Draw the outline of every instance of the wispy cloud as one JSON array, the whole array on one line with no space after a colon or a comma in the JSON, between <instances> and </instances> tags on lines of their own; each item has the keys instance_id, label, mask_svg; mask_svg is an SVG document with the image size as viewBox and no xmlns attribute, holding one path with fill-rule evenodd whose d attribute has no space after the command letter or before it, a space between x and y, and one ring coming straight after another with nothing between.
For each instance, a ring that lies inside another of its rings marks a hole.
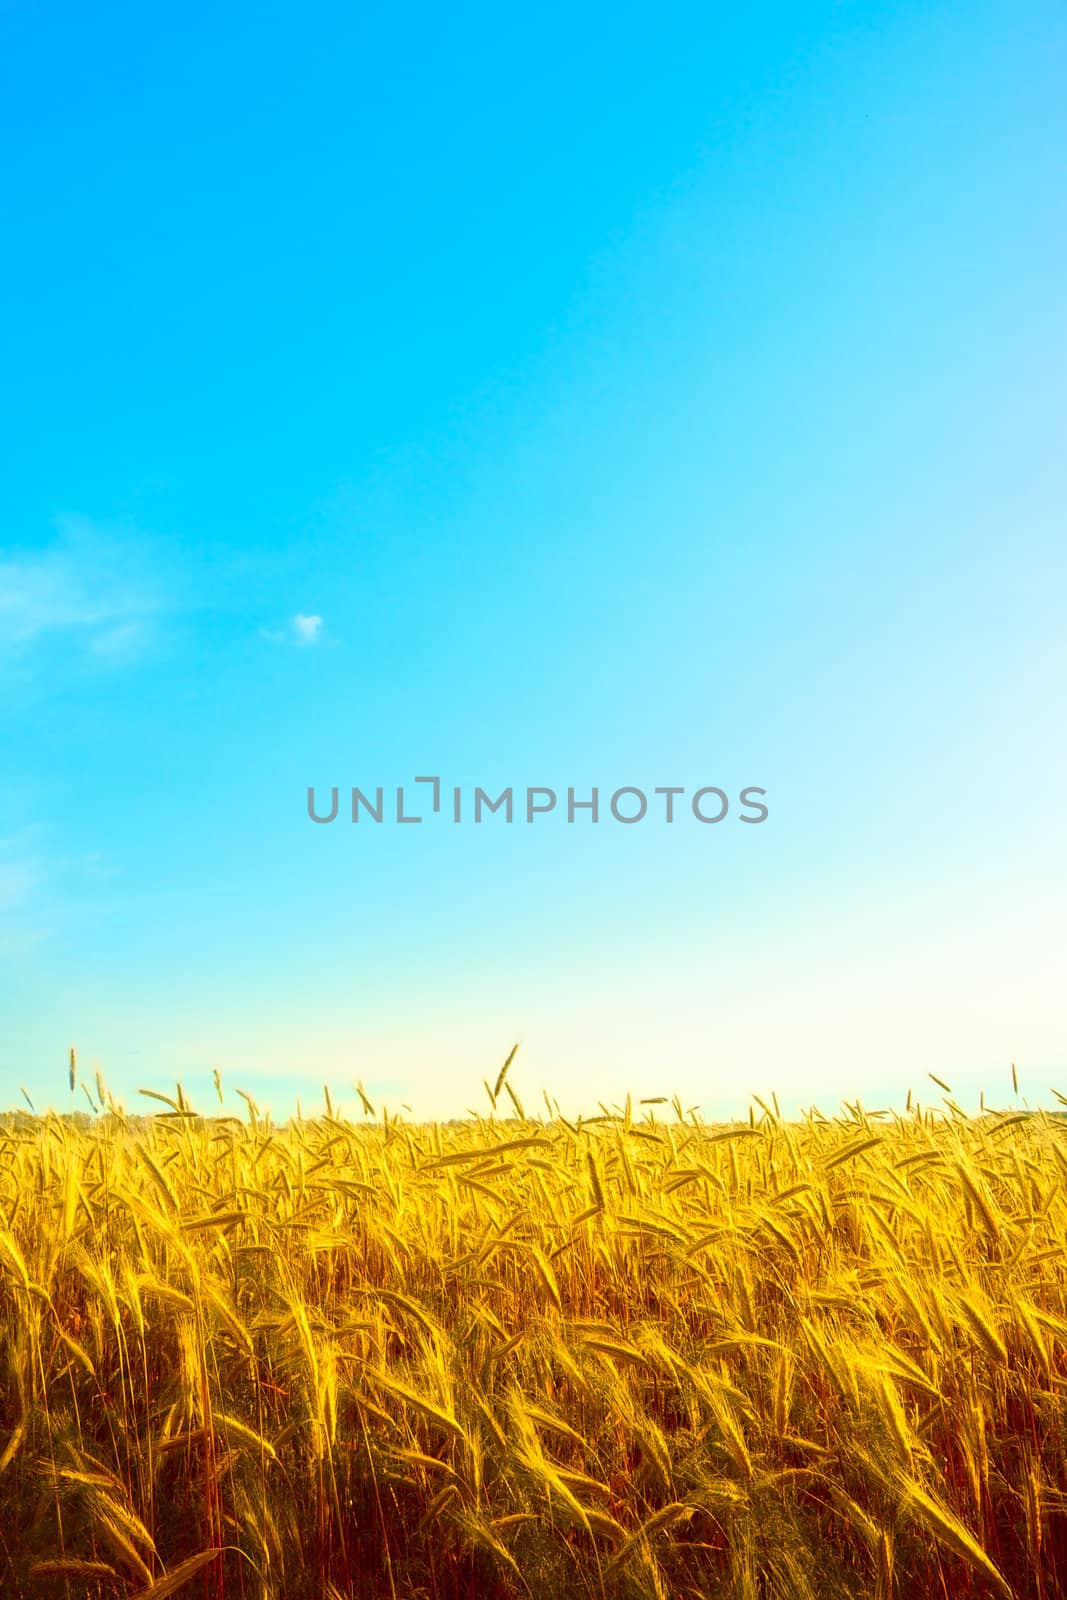
<instances>
[{"instance_id":1,"label":"wispy cloud","mask_svg":"<svg viewBox=\"0 0 1067 1600\"><path fill-rule=\"evenodd\" d=\"M16 832L0 836L0 954L16 954L36 948L71 917L89 915L105 901L108 885L115 879L118 870L109 857L97 850L70 855L56 852L52 828L40 821L26 824Z\"/></svg>"},{"instance_id":2,"label":"wispy cloud","mask_svg":"<svg viewBox=\"0 0 1067 1600\"><path fill-rule=\"evenodd\" d=\"M28 827L15 836L0 837L0 954L15 955L31 949L48 936L48 929L40 924L36 901L41 877L39 863L33 850L37 829Z\"/></svg>"},{"instance_id":3,"label":"wispy cloud","mask_svg":"<svg viewBox=\"0 0 1067 1600\"><path fill-rule=\"evenodd\" d=\"M143 653L151 639L152 629L150 621L144 617L100 629L90 638L88 648L94 657L114 662L128 660Z\"/></svg>"},{"instance_id":4,"label":"wispy cloud","mask_svg":"<svg viewBox=\"0 0 1067 1600\"><path fill-rule=\"evenodd\" d=\"M5 862L0 859L0 913L5 913L20 906L26 899L35 882L35 873L30 863L20 862Z\"/></svg>"},{"instance_id":5,"label":"wispy cloud","mask_svg":"<svg viewBox=\"0 0 1067 1600\"><path fill-rule=\"evenodd\" d=\"M0 652L24 655L60 643L80 658L119 663L140 655L151 641L154 622L161 609L161 598L148 570L142 543L133 534L104 531L86 519L70 517L57 521L57 535L49 545L13 551L0 561Z\"/></svg>"},{"instance_id":6,"label":"wispy cloud","mask_svg":"<svg viewBox=\"0 0 1067 1600\"><path fill-rule=\"evenodd\" d=\"M275 643L288 643L303 647L309 647L322 642L324 635L324 619L316 614L296 613L289 621L286 627L280 630L260 629L261 636Z\"/></svg>"}]
</instances>

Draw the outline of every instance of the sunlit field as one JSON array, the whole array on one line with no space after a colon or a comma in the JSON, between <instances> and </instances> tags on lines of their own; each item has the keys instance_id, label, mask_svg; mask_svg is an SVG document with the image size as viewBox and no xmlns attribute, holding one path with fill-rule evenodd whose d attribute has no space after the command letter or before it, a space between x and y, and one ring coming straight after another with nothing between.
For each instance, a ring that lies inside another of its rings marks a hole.
<instances>
[{"instance_id":1,"label":"sunlit field","mask_svg":"<svg viewBox=\"0 0 1067 1600\"><path fill-rule=\"evenodd\" d=\"M949 1101L897 1115L852 1107L790 1123L760 1103L746 1124L711 1125L678 1103L625 1103L575 1124L550 1103L524 1108L505 1068L484 1099L485 1113L453 1124L406 1124L365 1101L351 1118L326 1101L321 1113L277 1127L249 1100L238 1117L192 1110L180 1090L148 1117L122 1114L98 1085L97 1109L78 1118L9 1114L0 1131L0 1593L13 1597L205 1596L205 1600L302 1600L306 1597L634 1597L799 1600L809 1597L1061 1596L1067 1593L1067 1125L1048 1113L964 1114Z\"/></svg>"}]
</instances>

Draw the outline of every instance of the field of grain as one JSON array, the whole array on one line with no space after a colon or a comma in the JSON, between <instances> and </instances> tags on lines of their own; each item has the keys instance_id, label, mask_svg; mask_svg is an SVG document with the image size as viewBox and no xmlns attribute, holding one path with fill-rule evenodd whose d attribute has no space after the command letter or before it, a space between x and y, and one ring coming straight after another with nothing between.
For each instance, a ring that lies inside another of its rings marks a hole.
<instances>
[{"instance_id":1,"label":"field of grain","mask_svg":"<svg viewBox=\"0 0 1067 1600\"><path fill-rule=\"evenodd\" d=\"M745 1125L708 1125L679 1105L627 1103L587 1122L527 1114L502 1073L480 1118L414 1126L365 1106L357 1121L334 1110L276 1127L250 1101L240 1117L196 1115L180 1092L153 1117L127 1117L103 1096L96 1118L7 1117L0 1133L0 1593L8 1597L199 1596L231 1600L676 1597L680 1600L804 1600L809 1597L1065 1596L1067 1588L1067 1125L1047 1114L846 1110L789 1123L762 1105Z\"/></svg>"}]
</instances>

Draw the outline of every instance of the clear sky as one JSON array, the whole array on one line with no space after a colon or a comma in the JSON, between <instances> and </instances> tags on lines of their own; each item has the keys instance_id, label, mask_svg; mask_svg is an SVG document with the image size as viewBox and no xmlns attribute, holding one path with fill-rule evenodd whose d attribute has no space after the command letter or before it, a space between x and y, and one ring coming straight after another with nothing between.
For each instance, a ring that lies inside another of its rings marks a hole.
<instances>
[{"instance_id":1,"label":"clear sky","mask_svg":"<svg viewBox=\"0 0 1067 1600\"><path fill-rule=\"evenodd\" d=\"M1012 1058L1032 1104L1067 1086L1065 746L1067 573L1067 11L1059 0L542 7L79 6L11 0L0 9L0 138L4 152L0 619L0 1102L65 1105L68 1046L126 1102L178 1080L208 1108L213 1068L279 1113L367 1090L421 1114L462 1113L519 1038L515 1081L531 1105L545 1087L569 1110L673 1091L718 1116L776 1089L784 1106L938 1099L933 1071L964 1101L1009 1099ZM393 789L431 773L460 788L554 787L562 805L534 822L345 822L348 789ZM768 820L701 825L689 811L623 826L604 813L617 787L766 788ZM308 821L307 787L343 790L338 823ZM597 785L603 815L566 822L565 791Z\"/></svg>"}]
</instances>

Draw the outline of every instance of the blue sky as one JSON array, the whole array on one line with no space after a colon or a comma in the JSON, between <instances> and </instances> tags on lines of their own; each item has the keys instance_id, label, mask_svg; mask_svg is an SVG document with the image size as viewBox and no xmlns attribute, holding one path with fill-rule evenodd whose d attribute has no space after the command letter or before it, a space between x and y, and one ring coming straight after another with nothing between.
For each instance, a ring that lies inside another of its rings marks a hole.
<instances>
[{"instance_id":1,"label":"blue sky","mask_svg":"<svg viewBox=\"0 0 1067 1600\"><path fill-rule=\"evenodd\" d=\"M945 1076L963 1101L1008 1099L1012 1058L1032 1103L1067 1085L1061 988L1065 957L1065 246L1067 15L1060 4L832 4L786 5L417 10L81 7L11 3L0 14L0 132L8 155L0 298L5 309L0 617L0 1101L64 1105L68 1045L126 1101L179 1079L207 1106L213 1068L282 1114L354 1084L423 1115L461 1113L518 1038L517 1083L532 1103L544 1087L570 1108L666 1091L723 1116L776 1089L784 1105L895 1102ZM394 787L431 772L460 787L595 786L766 788L766 824L612 823L311 825L306 787Z\"/></svg>"}]
</instances>

